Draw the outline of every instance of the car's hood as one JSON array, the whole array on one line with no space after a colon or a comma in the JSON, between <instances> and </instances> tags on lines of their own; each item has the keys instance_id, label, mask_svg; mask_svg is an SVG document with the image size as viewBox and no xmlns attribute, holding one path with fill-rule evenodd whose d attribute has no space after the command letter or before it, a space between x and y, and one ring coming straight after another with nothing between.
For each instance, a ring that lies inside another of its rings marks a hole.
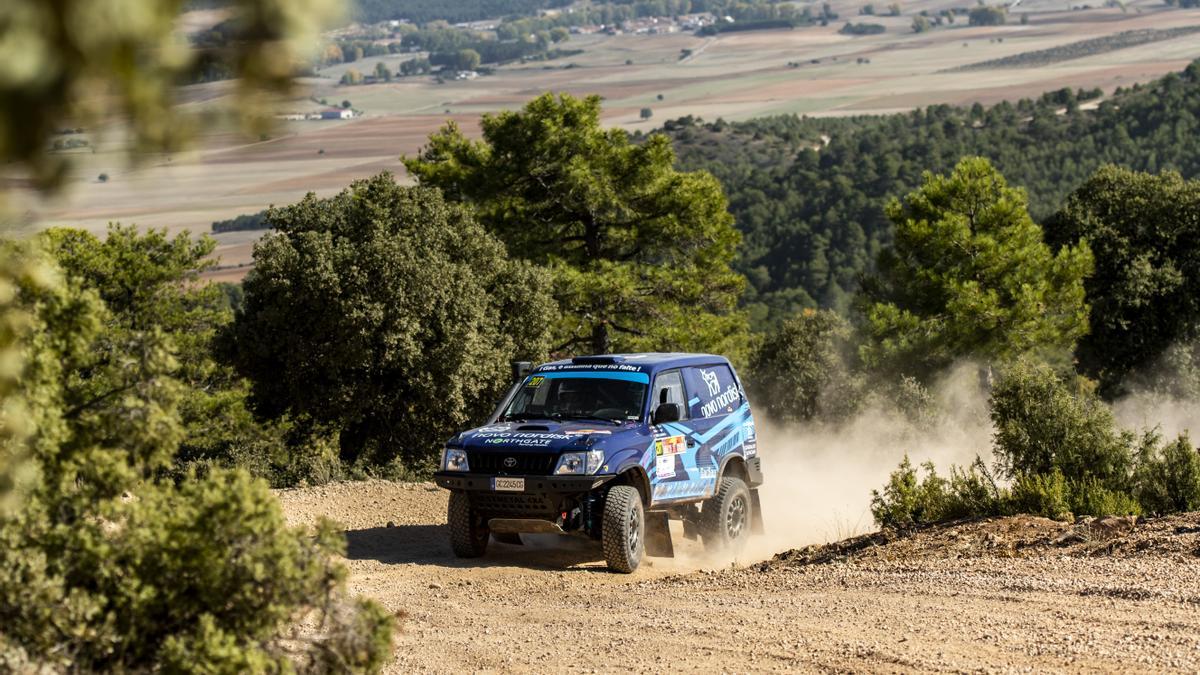
<instances>
[{"instance_id":1,"label":"car's hood","mask_svg":"<svg viewBox=\"0 0 1200 675\"><path fill-rule=\"evenodd\" d=\"M556 452L570 448L584 449L611 438L636 430L638 426L633 423L611 424L599 421L573 421L532 420L528 421L500 423L469 430L459 435L456 444L470 450L523 451L549 451Z\"/></svg>"}]
</instances>

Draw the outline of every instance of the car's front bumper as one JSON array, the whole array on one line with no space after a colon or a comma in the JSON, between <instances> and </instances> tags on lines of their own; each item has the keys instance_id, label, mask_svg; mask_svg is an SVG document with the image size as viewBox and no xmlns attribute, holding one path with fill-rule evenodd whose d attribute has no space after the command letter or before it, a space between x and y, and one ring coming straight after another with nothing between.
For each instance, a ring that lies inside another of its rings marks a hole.
<instances>
[{"instance_id":1,"label":"car's front bumper","mask_svg":"<svg viewBox=\"0 0 1200 675\"><path fill-rule=\"evenodd\" d=\"M605 475L573 476L543 476L539 475L513 476L501 476L505 478L523 478L525 482L524 494L565 494L586 493L603 485L616 477L613 473ZM451 490L495 492L492 479L498 476L486 474L441 471L434 474L434 480L440 487Z\"/></svg>"}]
</instances>

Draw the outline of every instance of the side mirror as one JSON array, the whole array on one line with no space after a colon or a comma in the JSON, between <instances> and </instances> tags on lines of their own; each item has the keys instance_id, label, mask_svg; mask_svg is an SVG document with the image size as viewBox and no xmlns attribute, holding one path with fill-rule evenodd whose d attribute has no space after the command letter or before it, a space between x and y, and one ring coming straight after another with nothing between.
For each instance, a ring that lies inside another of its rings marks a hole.
<instances>
[{"instance_id":1,"label":"side mirror","mask_svg":"<svg viewBox=\"0 0 1200 675\"><path fill-rule=\"evenodd\" d=\"M655 409L652 422L656 425L679 421L681 417L681 413L680 406L675 403L662 403Z\"/></svg>"},{"instance_id":2,"label":"side mirror","mask_svg":"<svg viewBox=\"0 0 1200 675\"><path fill-rule=\"evenodd\" d=\"M530 372L532 367L531 362L525 361L512 361L510 364L512 373L512 377L514 382L523 380Z\"/></svg>"}]
</instances>

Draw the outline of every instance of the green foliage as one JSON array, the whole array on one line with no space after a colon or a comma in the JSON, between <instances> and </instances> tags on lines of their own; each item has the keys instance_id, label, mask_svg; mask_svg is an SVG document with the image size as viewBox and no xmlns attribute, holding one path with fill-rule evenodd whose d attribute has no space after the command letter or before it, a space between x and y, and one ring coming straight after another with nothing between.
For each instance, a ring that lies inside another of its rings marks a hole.
<instances>
[{"instance_id":1,"label":"green foliage","mask_svg":"<svg viewBox=\"0 0 1200 675\"><path fill-rule=\"evenodd\" d=\"M288 414L338 430L342 460L383 466L396 459L415 471L427 470L446 438L485 416L508 385L510 359L544 359L553 313L546 274L527 263L508 258L502 244L485 232L464 207L444 201L437 189L398 187L389 173L354 183L348 190L325 200L310 194L298 204L270 211L269 219L274 230L254 248L255 269L244 279L245 304L232 329L232 350L238 369L253 382L253 406L264 417Z\"/></svg>"},{"instance_id":2,"label":"green foliage","mask_svg":"<svg viewBox=\"0 0 1200 675\"><path fill-rule=\"evenodd\" d=\"M928 18L919 15L914 17L911 24L913 32L918 33L926 32L932 29L932 25Z\"/></svg>"},{"instance_id":3,"label":"green foliage","mask_svg":"<svg viewBox=\"0 0 1200 675\"><path fill-rule=\"evenodd\" d=\"M1002 25L1006 23L1007 15L1007 8L1000 6L991 6L981 5L970 9L968 15L969 25L974 26L985 26Z\"/></svg>"},{"instance_id":4,"label":"green foliage","mask_svg":"<svg viewBox=\"0 0 1200 675\"><path fill-rule=\"evenodd\" d=\"M32 461L28 442L36 429L36 411L47 402L21 387L25 375L27 356L25 345L35 325L33 314L20 303L17 295L20 287L46 292L61 286L61 279L52 265L27 247L9 242L0 249L0 406L5 422L0 427L0 519L6 517L21 504L24 496L38 478L36 463Z\"/></svg>"},{"instance_id":5,"label":"green foliage","mask_svg":"<svg viewBox=\"0 0 1200 675\"><path fill-rule=\"evenodd\" d=\"M1048 239L1063 247L1085 239L1096 255L1096 273L1086 281L1087 297L1093 308L1090 333L1081 340L1078 351L1080 371L1100 380L1103 393L1114 397L1124 392L1127 377L1140 371L1151 371L1171 347L1200 338L1200 203L1200 180L1187 181L1171 170L1154 176L1106 165L1077 189L1047 224ZM1178 381L1178 371L1163 373L1161 367L1157 373L1145 372L1141 384L1158 390L1170 389L1173 381ZM1176 351L1174 357L1185 356L1185 351Z\"/></svg>"},{"instance_id":6,"label":"green foliage","mask_svg":"<svg viewBox=\"0 0 1200 675\"><path fill-rule=\"evenodd\" d=\"M327 433L287 418L260 423L247 410L248 385L229 366L214 359L218 334L234 320L229 290L217 285L199 283L199 274L213 264L206 259L216 244L206 236L194 241L187 233L169 239L163 231L139 232L136 228L114 225L104 240L81 230L55 228L40 235L43 245L77 287L96 292L105 306L103 339L86 360L72 365L79 373L90 373L90 377L75 377L71 389L80 400L75 404L87 409L130 388L159 387L160 380L179 390L172 404L181 424L182 439L173 461L178 472L194 464L240 466L269 479L273 485L294 485L300 482L322 482L337 475L336 454L329 451ZM154 362L147 362L145 354L156 354ZM140 369L127 367L132 363L142 363ZM240 287L235 295L240 303Z\"/></svg>"},{"instance_id":7,"label":"green foliage","mask_svg":"<svg viewBox=\"0 0 1200 675\"><path fill-rule=\"evenodd\" d=\"M212 471L206 476L184 475L177 482L160 478L186 434L177 411L185 390L172 375L185 367L176 362L169 334L156 326L142 331L140 321L151 320L167 327L190 318L184 290L150 282L124 285L127 280L154 279L156 273L189 259L198 244L115 229L111 248L76 231L55 230L43 239L54 255L70 267L58 282L45 283L29 276L21 280L18 298L27 320L21 338L26 361L18 386L32 430L27 455L37 478L23 488L19 506L0 513L0 649L5 667L97 671L133 671L186 666L188 670L261 672L337 662L342 670L377 671L390 651L391 618L371 602L350 600L341 581L343 572L333 559L342 544L334 529L323 525L314 541L307 533L287 527L277 502L264 485L241 472ZM143 246L167 254L155 266L135 253ZM106 252L132 253L110 268Z\"/></svg>"},{"instance_id":8,"label":"green foliage","mask_svg":"<svg viewBox=\"0 0 1200 675\"><path fill-rule=\"evenodd\" d=\"M893 200L886 210L895 227L895 245L880 256L878 276L864 287L866 329L871 340L861 350L866 363L924 377L964 356L1001 364L1026 354L1066 355L1087 328L1087 308L1083 301L1083 277L1091 270L1091 255L1084 243L1053 254L1043 242L1041 229L1028 217L1024 192L1008 187L1002 176L983 158L962 160L949 176L926 175L924 186L901 201Z\"/></svg>"},{"instance_id":9,"label":"green foliage","mask_svg":"<svg viewBox=\"0 0 1200 675\"><path fill-rule=\"evenodd\" d=\"M915 469L906 455L896 471L892 473L882 491L872 490L871 511L876 523L882 527L903 528L940 521L945 498L945 480L938 477L932 463L924 463L925 477L919 480Z\"/></svg>"},{"instance_id":10,"label":"green foliage","mask_svg":"<svg viewBox=\"0 0 1200 675\"><path fill-rule=\"evenodd\" d=\"M1068 500L1070 491L1066 480L1062 473L1056 469L1049 473L1022 473L1015 477L1007 510L1013 513L1023 513L1041 516L1058 520L1064 520L1072 517Z\"/></svg>"},{"instance_id":11,"label":"green foliage","mask_svg":"<svg viewBox=\"0 0 1200 675\"><path fill-rule=\"evenodd\" d=\"M258 104L290 88L292 68L322 25L337 12L337 3L326 0L236 0L230 3L230 39L221 46L199 50L178 39L176 22L186 0L129 3L112 0L6 0L3 13L4 34L0 41L6 55L0 61L0 163L23 163L43 187L55 185L64 175L70 155L44 152L57 130L65 126L97 126L119 113L125 119L136 150L177 148L203 119L185 106L177 107L177 83L191 79L217 62L240 76L237 111L249 126L263 124Z\"/></svg>"},{"instance_id":12,"label":"green foliage","mask_svg":"<svg viewBox=\"0 0 1200 675\"><path fill-rule=\"evenodd\" d=\"M1146 444L1139 457L1138 466L1134 476L1135 494L1142 508L1149 513L1162 514L1200 510L1200 453L1193 447L1185 433L1164 447L1160 447L1156 444Z\"/></svg>"},{"instance_id":13,"label":"green foliage","mask_svg":"<svg viewBox=\"0 0 1200 675\"><path fill-rule=\"evenodd\" d=\"M950 480L940 477L931 461L921 465L926 475L918 481L917 473L906 455L897 469L891 475L882 492L873 489L871 507L872 514L878 526L901 529L948 520L1000 514L1009 495L999 490L982 460L978 458L967 468L952 466Z\"/></svg>"},{"instance_id":14,"label":"green foliage","mask_svg":"<svg viewBox=\"0 0 1200 675\"><path fill-rule=\"evenodd\" d=\"M1010 477L1025 474L1045 475L1057 471L1070 480L1078 482L1093 477L1111 490L1128 490L1136 439L1131 433L1118 431L1111 411L1093 392L1074 392L1047 365L1020 363L1004 373L991 394L991 416L995 430L994 440L997 459L1005 474Z\"/></svg>"},{"instance_id":15,"label":"green foliage","mask_svg":"<svg viewBox=\"0 0 1200 675\"><path fill-rule=\"evenodd\" d=\"M978 455L971 465L965 468L952 465L950 478L947 485L947 494L941 515L941 519L957 519L1002 514L1009 492L999 489L992 473Z\"/></svg>"},{"instance_id":16,"label":"green foliage","mask_svg":"<svg viewBox=\"0 0 1200 675\"><path fill-rule=\"evenodd\" d=\"M1061 62L1176 38L1200 32L1200 27L1188 26L1166 29L1143 29L1124 31L1096 38L1092 38L1045 49L1030 51L960 66L949 70L956 71L988 70L999 68L1028 68L1048 65ZM1020 20L1023 25L1028 23L1028 15L1023 13Z\"/></svg>"},{"instance_id":17,"label":"green foliage","mask_svg":"<svg viewBox=\"0 0 1200 675\"><path fill-rule=\"evenodd\" d=\"M227 220L215 221L211 224L211 232L217 233L252 230L261 230L267 228L266 219L267 212L265 210L252 214L243 214Z\"/></svg>"},{"instance_id":18,"label":"green foliage","mask_svg":"<svg viewBox=\"0 0 1200 675\"><path fill-rule=\"evenodd\" d=\"M1154 173L1171 168L1186 178L1200 177L1200 123L1193 111L1200 109L1200 66L1197 62L1178 74L1111 94L1094 110L1078 110L1050 100L1023 100L976 108L939 105L900 114L843 118L778 116L733 123L685 118L664 123L664 132L671 136L682 169L711 171L724 186L743 241L735 267L749 278L750 288L742 302L760 328L807 307L824 307L846 312L863 274L871 272L879 251L893 240L893 225L882 208L889 199L921 187L924 172L948 173L963 156L985 155L1010 182L1027 190L1031 215L1040 223L1060 207L1068 194L1106 163Z\"/></svg>"},{"instance_id":19,"label":"green foliage","mask_svg":"<svg viewBox=\"0 0 1200 675\"><path fill-rule=\"evenodd\" d=\"M852 371L850 360L853 351L851 325L835 313L827 310L815 311L810 310L793 317L768 333L752 352L747 380L752 385L756 406L774 419L785 422L798 422L814 420L835 421L847 418L857 410L865 385L862 376Z\"/></svg>"},{"instance_id":20,"label":"green foliage","mask_svg":"<svg viewBox=\"0 0 1200 675\"><path fill-rule=\"evenodd\" d=\"M862 23L853 23L847 22L838 32L846 35L865 35L880 34L886 32L886 27L880 24Z\"/></svg>"},{"instance_id":21,"label":"green foliage","mask_svg":"<svg viewBox=\"0 0 1200 675\"><path fill-rule=\"evenodd\" d=\"M555 330L556 351L588 347L595 353L615 351L712 351L737 357L744 343L745 317L734 309L744 280L730 268L738 241L720 184L706 172L677 172L668 138L654 134L640 144L631 143L625 131L600 127L600 99L545 94L528 103L523 110L483 116L483 140L470 142L452 122L433 136L418 157L404 159L407 168L423 185L440 188L449 199L470 204L482 223L508 245L509 253L551 267L560 314Z\"/></svg>"},{"instance_id":22,"label":"green foliage","mask_svg":"<svg viewBox=\"0 0 1200 675\"><path fill-rule=\"evenodd\" d=\"M1072 481L1069 487L1070 511L1076 515L1087 515L1099 517L1113 515L1141 515L1142 509L1137 499L1127 492L1109 488L1093 477L1087 477L1079 481Z\"/></svg>"}]
</instances>

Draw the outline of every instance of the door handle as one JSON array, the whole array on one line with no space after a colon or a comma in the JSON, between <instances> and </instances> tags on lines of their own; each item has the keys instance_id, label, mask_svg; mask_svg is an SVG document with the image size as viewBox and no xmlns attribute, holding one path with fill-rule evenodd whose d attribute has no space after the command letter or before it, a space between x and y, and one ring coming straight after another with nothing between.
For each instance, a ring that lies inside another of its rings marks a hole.
<instances>
[{"instance_id":1,"label":"door handle","mask_svg":"<svg viewBox=\"0 0 1200 675\"><path fill-rule=\"evenodd\" d=\"M693 438L688 438L686 442L687 443L687 447L694 447L696 446L696 442Z\"/></svg>"}]
</instances>

